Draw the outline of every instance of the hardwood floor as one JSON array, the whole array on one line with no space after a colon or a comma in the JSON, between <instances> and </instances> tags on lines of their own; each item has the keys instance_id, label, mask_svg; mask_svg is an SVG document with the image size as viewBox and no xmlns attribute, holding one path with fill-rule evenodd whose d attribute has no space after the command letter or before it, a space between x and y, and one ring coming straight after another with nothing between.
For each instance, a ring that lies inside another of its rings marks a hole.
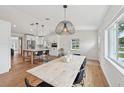
<instances>
[{"instance_id":1,"label":"hardwood floor","mask_svg":"<svg viewBox=\"0 0 124 93\"><path fill-rule=\"evenodd\" d=\"M30 62L23 62L23 60L21 56L17 57L19 56L15 57L14 57L12 61L12 69L10 70L11 71L0 75L0 87L23 87L25 86L24 82L24 78L26 77L30 80L33 85L37 85L39 83L43 81L27 73L26 70L30 69L36 66L43 64L43 62L35 62L35 64L30 64ZM85 82L84 86L87 87L107 87L109 86L100 67L99 63L96 61L90 61L88 60L86 67L86 75ZM52 60L56 58L57 57L50 57L49 55L49 59Z\"/></svg>"},{"instance_id":2,"label":"hardwood floor","mask_svg":"<svg viewBox=\"0 0 124 93\"><path fill-rule=\"evenodd\" d=\"M85 81L84 86L89 87L109 87L108 83L104 75L102 70L98 61L95 61L91 60L93 61L88 60L87 62L86 69L86 78L84 79Z\"/></svg>"}]
</instances>

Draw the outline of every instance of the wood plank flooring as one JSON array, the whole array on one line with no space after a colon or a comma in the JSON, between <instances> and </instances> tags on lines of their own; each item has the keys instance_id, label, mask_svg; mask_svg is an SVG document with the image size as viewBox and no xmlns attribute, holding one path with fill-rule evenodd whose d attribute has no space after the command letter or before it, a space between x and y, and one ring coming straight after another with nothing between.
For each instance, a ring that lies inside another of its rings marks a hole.
<instances>
[{"instance_id":1,"label":"wood plank flooring","mask_svg":"<svg viewBox=\"0 0 124 93\"><path fill-rule=\"evenodd\" d=\"M43 64L43 62L35 62L35 64L30 64L30 62L23 62L22 57L20 56L16 56L18 57L14 57L12 60L12 69L10 70L11 71L3 74L0 74L0 87L25 87L24 80L25 76L26 77L30 80L33 85L37 85L39 83L43 81L27 73L26 70L30 69L39 65ZM86 75L85 82L84 86L87 87L107 87L109 86L102 71L98 62L96 61L89 61L88 59L86 67ZM57 57L53 57L49 56L49 59L52 60L56 58Z\"/></svg>"},{"instance_id":2,"label":"wood plank flooring","mask_svg":"<svg viewBox=\"0 0 124 93\"><path fill-rule=\"evenodd\" d=\"M93 61L88 60L87 62L86 69L86 78L84 79L85 81L84 86L89 87L109 87L108 82L107 82L102 70L100 66L99 62L95 61L91 60Z\"/></svg>"}]
</instances>

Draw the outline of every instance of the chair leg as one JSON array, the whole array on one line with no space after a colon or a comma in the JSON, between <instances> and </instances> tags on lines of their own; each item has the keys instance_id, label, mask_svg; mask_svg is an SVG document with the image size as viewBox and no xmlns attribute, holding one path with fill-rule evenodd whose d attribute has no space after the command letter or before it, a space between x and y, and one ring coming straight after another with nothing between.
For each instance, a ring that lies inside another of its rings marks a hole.
<instances>
[{"instance_id":1,"label":"chair leg","mask_svg":"<svg viewBox=\"0 0 124 93\"><path fill-rule=\"evenodd\" d=\"M84 79L82 79L82 80L79 84L75 84L71 86L74 87L80 87L77 85L81 85L83 88L84 84Z\"/></svg>"},{"instance_id":2,"label":"chair leg","mask_svg":"<svg viewBox=\"0 0 124 93\"><path fill-rule=\"evenodd\" d=\"M80 84L83 86L84 86L84 79L83 79Z\"/></svg>"},{"instance_id":3,"label":"chair leg","mask_svg":"<svg viewBox=\"0 0 124 93\"><path fill-rule=\"evenodd\" d=\"M86 74L84 72L84 78L86 78Z\"/></svg>"},{"instance_id":4,"label":"chair leg","mask_svg":"<svg viewBox=\"0 0 124 93\"><path fill-rule=\"evenodd\" d=\"M83 77L86 78L86 74L84 70L84 72Z\"/></svg>"}]
</instances>

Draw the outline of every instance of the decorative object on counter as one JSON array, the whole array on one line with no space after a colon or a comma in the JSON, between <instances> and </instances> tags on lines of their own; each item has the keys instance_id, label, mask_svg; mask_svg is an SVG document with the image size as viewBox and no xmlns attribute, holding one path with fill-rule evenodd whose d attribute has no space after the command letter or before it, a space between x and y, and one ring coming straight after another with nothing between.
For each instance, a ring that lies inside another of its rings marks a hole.
<instances>
[{"instance_id":1,"label":"decorative object on counter","mask_svg":"<svg viewBox=\"0 0 124 93\"><path fill-rule=\"evenodd\" d=\"M68 62L66 63L71 62L72 58L71 59L71 55L67 55L66 57L65 55L65 62Z\"/></svg>"},{"instance_id":2,"label":"decorative object on counter","mask_svg":"<svg viewBox=\"0 0 124 93\"><path fill-rule=\"evenodd\" d=\"M64 20L59 23L58 24L56 27L55 32L60 35L63 34L74 34L75 32L75 27L74 26L70 21L66 20L66 11L67 5L63 5L64 11Z\"/></svg>"},{"instance_id":3,"label":"decorative object on counter","mask_svg":"<svg viewBox=\"0 0 124 93\"><path fill-rule=\"evenodd\" d=\"M64 56L64 48L60 48L59 51L59 56L58 54L59 57Z\"/></svg>"},{"instance_id":4,"label":"decorative object on counter","mask_svg":"<svg viewBox=\"0 0 124 93\"><path fill-rule=\"evenodd\" d=\"M65 56L66 63L67 62L71 62L72 58L72 54L71 51L68 51L67 56Z\"/></svg>"}]
</instances>

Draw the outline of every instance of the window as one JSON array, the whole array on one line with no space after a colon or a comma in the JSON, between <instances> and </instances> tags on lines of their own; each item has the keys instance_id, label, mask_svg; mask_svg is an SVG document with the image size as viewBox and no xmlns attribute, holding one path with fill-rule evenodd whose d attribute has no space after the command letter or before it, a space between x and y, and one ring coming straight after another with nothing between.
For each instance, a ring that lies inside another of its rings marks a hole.
<instances>
[{"instance_id":1,"label":"window","mask_svg":"<svg viewBox=\"0 0 124 93\"><path fill-rule=\"evenodd\" d=\"M108 30L108 54L109 58L114 59L112 60L117 60L117 36L116 38L117 33L115 25L114 25L109 29Z\"/></svg>"},{"instance_id":2,"label":"window","mask_svg":"<svg viewBox=\"0 0 124 93\"><path fill-rule=\"evenodd\" d=\"M80 39L72 39L71 45L71 49L74 50L79 50L80 49L79 40Z\"/></svg>"},{"instance_id":3,"label":"window","mask_svg":"<svg viewBox=\"0 0 124 93\"><path fill-rule=\"evenodd\" d=\"M107 43L108 47L107 45L108 50L107 57L112 60L119 65L124 68L124 19L121 18L121 19L113 23L107 30L107 40L108 40L107 42L108 44Z\"/></svg>"}]
</instances>

